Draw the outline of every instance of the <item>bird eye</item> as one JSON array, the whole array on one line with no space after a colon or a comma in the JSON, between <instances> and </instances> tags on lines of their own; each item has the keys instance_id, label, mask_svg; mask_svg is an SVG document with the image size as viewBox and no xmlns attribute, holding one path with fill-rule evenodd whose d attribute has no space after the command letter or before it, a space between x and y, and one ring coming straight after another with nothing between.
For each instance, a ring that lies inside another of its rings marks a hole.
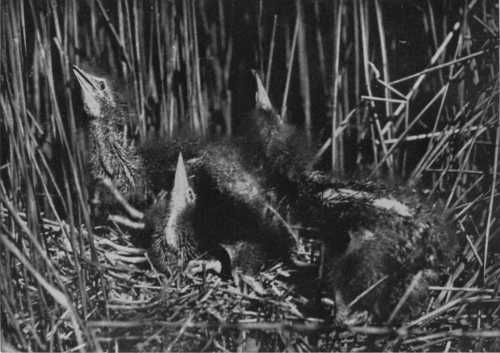
<instances>
[{"instance_id":1,"label":"bird eye","mask_svg":"<svg viewBox=\"0 0 500 353\"><path fill-rule=\"evenodd\" d=\"M98 86L100 90L104 90L106 87L105 83L103 82L105 81L99 81Z\"/></svg>"}]
</instances>

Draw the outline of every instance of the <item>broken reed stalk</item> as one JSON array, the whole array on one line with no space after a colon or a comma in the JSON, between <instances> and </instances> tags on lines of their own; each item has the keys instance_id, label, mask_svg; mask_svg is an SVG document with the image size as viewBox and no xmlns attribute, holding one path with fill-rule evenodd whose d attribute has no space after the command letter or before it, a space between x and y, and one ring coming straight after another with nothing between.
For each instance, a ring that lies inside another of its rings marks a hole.
<instances>
[{"instance_id":1,"label":"broken reed stalk","mask_svg":"<svg viewBox=\"0 0 500 353\"><path fill-rule=\"evenodd\" d=\"M454 59L444 63L436 65L433 65L430 67L413 74L401 78L393 81L389 82L390 85L398 84L412 79L417 78L432 72L441 70L460 63L467 62L474 58L482 56L489 52L486 50L479 50L479 51L469 54L459 58Z\"/></svg>"},{"instance_id":2,"label":"broken reed stalk","mask_svg":"<svg viewBox=\"0 0 500 353\"><path fill-rule=\"evenodd\" d=\"M446 88L442 88L426 105L416 116L404 131L398 138L396 142L392 144L392 145L387 151L381 161L375 166L374 170L371 174L371 177L375 175L377 171L382 165L391 155L399 145L403 142L405 137L409 132L414 125L418 122L435 102L440 98L445 99L444 93L446 92Z\"/></svg>"},{"instance_id":3,"label":"broken reed stalk","mask_svg":"<svg viewBox=\"0 0 500 353\"><path fill-rule=\"evenodd\" d=\"M460 28L460 23L456 22L451 32L449 32L447 36L442 43L430 60L430 65L433 66L443 53L453 37L457 33ZM409 91L406 96L406 100L410 100L414 95L418 89L425 78L427 74L423 73L417 77L417 79L414 83ZM401 105L395 110L394 115L397 116L401 113L404 108L404 105Z\"/></svg>"}]
</instances>

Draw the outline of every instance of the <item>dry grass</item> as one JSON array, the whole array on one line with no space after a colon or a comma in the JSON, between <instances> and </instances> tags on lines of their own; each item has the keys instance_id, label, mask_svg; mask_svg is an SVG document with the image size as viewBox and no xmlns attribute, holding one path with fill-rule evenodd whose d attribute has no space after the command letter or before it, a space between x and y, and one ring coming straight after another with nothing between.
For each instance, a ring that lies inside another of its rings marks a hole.
<instances>
[{"instance_id":1,"label":"dry grass","mask_svg":"<svg viewBox=\"0 0 500 353\"><path fill-rule=\"evenodd\" d=\"M0 0L0 273L2 332L2 351L14 347L20 350L233 350L371 350L500 350L500 265L500 239L498 191L500 131L498 68L498 4L494 1L423 1L395 3L388 0L326 2L288 1L283 11L274 4L261 1L239 4L221 1L99 0L73 1ZM340 327L326 317L313 318L300 310L304 299L285 282L290 270L277 266L261 274L256 280L266 291L256 290L256 284L227 282L211 275L192 279L178 271L168 280L151 270L142 251L135 248L118 229L95 227L90 220L84 167L85 151L80 134L82 111L72 89L71 65L90 58L132 84L136 115L128 127L130 137L139 141L155 134L166 138L185 128L196 134L231 134L237 129L238 116L250 108L253 95L250 67L267 73L266 83L283 114L305 126L311 142L314 131L323 145L318 147L318 165L347 176L360 166L374 175L406 179L427 188L429 197L440 196L454 215L463 249L447 281L432 289L428 310L415 320L395 326L367 326L361 313Z\"/></svg>"}]
</instances>

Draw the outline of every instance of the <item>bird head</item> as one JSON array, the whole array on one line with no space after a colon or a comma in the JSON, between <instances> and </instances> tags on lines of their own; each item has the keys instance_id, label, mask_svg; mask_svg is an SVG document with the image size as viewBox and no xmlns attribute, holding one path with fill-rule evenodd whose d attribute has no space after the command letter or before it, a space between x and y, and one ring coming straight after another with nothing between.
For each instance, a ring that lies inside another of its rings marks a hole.
<instances>
[{"instance_id":1,"label":"bird head","mask_svg":"<svg viewBox=\"0 0 500 353\"><path fill-rule=\"evenodd\" d=\"M258 74L255 70L251 70L256 80L255 108L254 115L252 118L254 124L262 138L268 139L270 134L280 131L284 125L284 122L281 116L275 110L271 102L268 94Z\"/></svg>"},{"instance_id":2,"label":"bird head","mask_svg":"<svg viewBox=\"0 0 500 353\"><path fill-rule=\"evenodd\" d=\"M111 80L102 75L97 75L84 70L73 64L73 72L80 86L85 112L93 119L101 119L105 117L118 106L116 96L113 91Z\"/></svg>"},{"instance_id":3,"label":"bird head","mask_svg":"<svg viewBox=\"0 0 500 353\"><path fill-rule=\"evenodd\" d=\"M262 109L266 111L274 111L274 108L271 102L267 92L258 74L255 70L252 70L252 74L253 74L256 80L256 107L260 109ZM281 117L277 114L275 113L277 119L281 121Z\"/></svg>"},{"instance_id":4,"label":"bird head","mask_svg":"<svg viewBox=\"0 0 500 353\"><path fill-rule=\"evenodd\" d=\"M269 96L260 78L256 72L252 71L256 81L256 104L253 112L246 123L246 136L251 142L254 148L259 148L271 172L286 177L291 180L297 179L301 174L308 161L312 156L307 146L307 142L305 134L292 124L284 120L275 110L269 98Z\"/></svg>"}]
</instances>

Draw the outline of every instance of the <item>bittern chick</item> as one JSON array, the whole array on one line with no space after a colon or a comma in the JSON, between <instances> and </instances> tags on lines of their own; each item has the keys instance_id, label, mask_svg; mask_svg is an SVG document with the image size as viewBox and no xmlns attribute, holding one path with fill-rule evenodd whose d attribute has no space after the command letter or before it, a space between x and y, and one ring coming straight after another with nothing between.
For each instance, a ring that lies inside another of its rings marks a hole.
<instances>
[{"instance_id":1,"label":"bittern chick","mask_svg":"<svg viewBox=\"0 0 500 353\"><path fill-rule=\"evenodd\" d=\"M335 292L338 301L348 303L354 301L353 307L368 309L381 319L387 319L390 311L394 308L414 276L418 273L423 282L437 279L452 259L456 248L456 239L447 219L438 205L429 204L414 191L406 187L389 189L377 183L342 180L335 180L329 175L313 170L309 163L313 154L304 143L299 143L305 134L282 119L274 110L260 79L256 76L257 81L256 110L247 121L246 136L252 147L262 152L255 155L256 163L262 165L263 178L268 186L278 191L278 197L285 199L295 221L299 222L326 245L325 266L327 286ZM400 312L412 313L423 309L422 303L414 299L419 288L415 280L414 291L406 296L406 306ZM355 302L355 298L380 280L378 284Z\"/></svg>"},{"instance_id":2,"label":"bittern chick","mask_svg":"<svg viewBox=\"0 0 500 353\"><path fill-rule=\"evenodd\" d=\"M103 217L108 212L116 210L115 204L116 198L108 193L105 188L101 188L98 180L109 179L124 198L135 206L144 209L150 205L154 197L162 190L171 190L175 164L179 151L189 158L193 157L199 152L201 141L195 138L178 140L172 139L168 141L148 140L137 146L133 143L128 141L124 127L131 122L133 114L133 107L127 83L120 83L104 73L97 73L89 69L84 70L74 64L73 71L78 81L81 93L83 108L88 118L83 123L87 146L87 159L91 190L99 201Z\"/></svg>"},{"instance_id":3,"label":"bittern chick","mask_svg":"<svg viewBox=\"0 0 500 353\"><path fill-rule=\"evenodd\" d=\"M226 274L238 269L248 274L255 273L268 262L287 259L290 254L291 243L289 237L282 228L265 219L262 215L237 196L219 188L220 181L214 181L214 176L206 162L193 167L187 172L182 156L179 155L171 197L168 203L150 213L149 217L161 217L148 222L155 224L153 245L149 252L152 262L159 271L168 272L173 263L185 264L204 255L220 260L223 266L230 266L221 270ZM221 159L213 163L221 164ZM237 161L232 161L232 169ZM188 172L192 177L188 180ZM222 256L221 250L225 250Z\"/></svg>"}]
</instances>

